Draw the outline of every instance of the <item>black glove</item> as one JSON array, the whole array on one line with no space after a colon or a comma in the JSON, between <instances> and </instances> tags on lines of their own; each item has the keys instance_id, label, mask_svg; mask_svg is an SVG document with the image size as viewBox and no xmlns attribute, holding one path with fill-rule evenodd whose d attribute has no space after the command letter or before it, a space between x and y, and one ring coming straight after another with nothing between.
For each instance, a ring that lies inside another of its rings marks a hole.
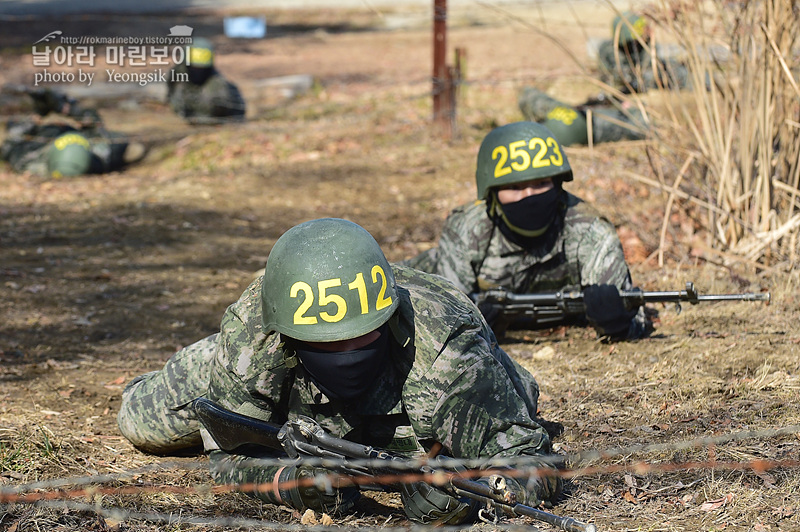
<instances>
[{"instance_id":1,"label":"black glove","mask_svg":"<svg viewBox=\"0 0 800 532\"><path fill-rule=\"evenodd\" d=\"M601 285L594 284L583 288L583 298L587 318L601 336L607 336L617 339L627 336L631 322L637 311L626 309L618 290L617 286L605 284Z\"/></svg>"},{"instance_id":2,"label":"black glove","mask_svg":"<svg viewBox=\"0 0 800 532\"><path fill-rule=\"evenodd\" d=\"M401 485L401 500L406 514L409 520L426 525L430 524L443 525L458 525L474 519L477 506L471 501L459 499L438 488L424 482L416 482L409 484Z\"/></svg>"},{"instance_id":3,"label":"black glove","mask_svg":"<svg viewBox=\"0 0 800 532\"><path fill-rule=\"evenodd\" d=\"M356 486L336 487L337 481L332 481L333 486L327 486L323 485L324 480L320 478L314 485L295 485L291 487L277 489L281 499L273 501L300 510L311 509L317 512L322 512L333 515L340 515L351 510L361 495ZM279 483L290 481L306 481L318 477L323 477L332 473L328 469L303 465L286 467L279 471L275 480ZM275 499L274 494L270 494L270 499Z\"/></svg>"}]
</instances>

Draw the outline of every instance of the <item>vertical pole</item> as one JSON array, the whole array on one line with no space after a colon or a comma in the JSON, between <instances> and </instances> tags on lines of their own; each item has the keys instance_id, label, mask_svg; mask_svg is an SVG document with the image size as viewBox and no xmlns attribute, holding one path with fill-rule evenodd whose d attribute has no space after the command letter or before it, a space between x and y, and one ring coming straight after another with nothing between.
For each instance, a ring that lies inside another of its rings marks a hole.
<instances>
[{"instance_id":1,"label":"vertical pole","mask_svg":"<svg viewBox=\"0 0 800 532\"><path fill-rule=\"evenodd\" d=\"M433 99L433 120L435 124L448 128L449 122L449 111L444 104L447 98L448 88L445 87L448 73L446 65L446 46L447 0L434 0L433 19L433 85L432 89Z\"/></svg>"},{"instance_id":2,"label":"vertical pole","mask_svg":"<svg viewBox=\"0 0 800 532\"><path fill-rule=\"evenodd\" d=\"M449 114L450 130L452 138L458 136L456 109L461 98L462 83L466 75L466 67L467 53L465 48L459 47L455 49L455 62L454 66L448 69L449 75L449 95L450 104Z\"/></svg>"}]
</instances>

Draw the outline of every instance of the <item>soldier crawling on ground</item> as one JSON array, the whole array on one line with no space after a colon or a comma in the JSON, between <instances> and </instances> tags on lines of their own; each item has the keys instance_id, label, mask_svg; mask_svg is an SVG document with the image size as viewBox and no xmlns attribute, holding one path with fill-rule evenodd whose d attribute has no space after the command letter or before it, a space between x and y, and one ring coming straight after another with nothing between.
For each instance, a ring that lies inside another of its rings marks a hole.
<instances>
[{"instance_id":1,"label":"soldier crawling on ground","mask_svg":"<svg viewBox=\"0 0 800 532\"><path fill-rule=\"evenodd\" d=\"M648 90L665 88L682 89L690 87L690 78L685 65L673 59L657 56L657 50L652 50L652 28L644 14L631 11L626 11L614 17L611 27L611 38L601 42L598 48L598 63L601 79L624 93L642 93Z\"/></svg>"},{"instance_id":2,"label":"soldier crawling on ground","mask_svg":"<svg viewBox=\"0 0 800 532\"><path fill-rule=\"evenodd\" d=\"M244 100L237 86L225 79L214 66L214 49L212 44L207 38L194 38L189 50L187 61L173 68L168 79L168 102L171 109L190 123L207 124L244 120L246 108Z\"/></svg>"},{"instance_id":3,"label":"soldier crawling on ground","mask_svg":"<svg viewBox=\"0 0 800 532\"><path fill-rule=\"evenodd\" d=\"M519 107L526 120L542 123L550 129L562 145L594 144L624 140L640 140L645 138L651 129L650 119L639 107L628 100L622 100L604 93L581 104L573 106L553 98L544 92L533 87L524 87L521 91L518 100ZM642 14L626 11L615 17L611 26L611 38L601 42L598 51L598 63L600 79L624 94L645 92L651 89L681 89L689 87L689 76L686 66L672 59L651 56L652 34L651 26Z\"/></svg>"},{"instance_id":4,"label":"soldier crawling on ground","mask_svg":"<svg viewBox=\"0 0 800 532\"><path fill-rule=\"evenodd\" d=\"M533 87L526 87L521 91L518 101L521 112L528 121L541 123L549 129L562 146L579 145L594 144L624 140L640 140L646 138L650 126L641 110L627 102L613 103L607 98L574 106L562 102Z\"/></svg>"},{"instance_id":5,"label":"soldier crawling on ground","mask_svg":"<svg viewBox=\"0 0 800 532\"><path fill-rule=\"evenodd\" d=\"M17 120L9 120L6 125L6 137L0 148L0 159L8 162L13 170L20 173L27 172L44 176L58 177L105 173L119 170L142 159L147 152L144 144L130 141L122 134L106 130L99 114L95 109L85 107L62 92L49 88L5 87L5 91L26 94L32 99L35 116Z\"/></svg>"},{"instance_id":6,"label":"soldier crawling on ground","mask_svg":"<svg viewBox=\"0 0 800 532\"><path fill-rule=\"evenodd\" d=\"M194 398L205 397L234 412L281 425L302 415L311 417L331 435L419 459L441 445L443 454L458 459L523 458L535 468L552 468L550 436L537 419L538 386L532 375L504 352L473 302L447 280L406 267L390 265L376 241L366 230L349 221L331 218L308 221L288 230L274 243L264 271L224 313L219 332L176 352L161 370L137 377L125 388L118 418L120 432L141 450L159 454L181 453L205 443L214 479L227 484L267 485L253 493L267 502L339 515L352 509L359 495L357 487L294 482L330 475L324 467L301 464L281 467L274 459L275 451L226 452L220 448L199 421L192 406ZM477 505L421 480L401 485L401 499L408 518L416 522L455 525L476 519ZM519 503L533 506L556 503L562 489L559 476L516 472L506 478Z\"/></svg>"},{"instance_id":7,"label":"soldier crawling on ground","mask_svg":"<svg viewBox=\"0 0 800 532\"><path fill-rule=\"evenodd\" d=\"M541 124L524 121L497 127L485 137L478 152L476 173L477 201L457 208L447 217L437 246L406 260L402 264L445 277L467 294L475 295L488 290L501 289L517 294L579 289L583 291L583 298L586 309L585 321L592 325L601 337L614 340L639 338L651 332L651 324L643 308L627 310L618 291L634 288L619 238L613 225L584 201L563 189L563 184L573 180L573 172L563 148L551 131ZM492 326L497 316L485 315Z\"/></svg>"}]
</instances>

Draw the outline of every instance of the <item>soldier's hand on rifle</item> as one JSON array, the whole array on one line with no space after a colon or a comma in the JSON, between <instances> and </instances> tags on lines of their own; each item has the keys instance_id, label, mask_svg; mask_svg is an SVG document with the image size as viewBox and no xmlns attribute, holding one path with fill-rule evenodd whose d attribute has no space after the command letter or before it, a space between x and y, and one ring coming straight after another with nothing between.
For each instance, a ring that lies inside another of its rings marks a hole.
<instances>
[{"instance_id":1,"label":"soldier's hand on rifle","mask_svg":"<svg viewBox=\"0 0 800 532\"><path fill-rule=\"evenodd\" d=\"M587 320L595 327L600 336L606 336L616 339L625 338L630 328L631 322L637 311L627 310L616 286L606 284L600 285L594 284L584 288L583 297Z\"/></svg>"},{"instance_id":2,"label":"soldier's hand on rifle","mask_svg":"<svg viewBox=\"0 0 800 532\"><path fill-rule=\"evenodd\" d=\"M458 525L474 519L476 510L474 502L457 498L441 489L424 482L420 481L401 485L401 499L406 514L409 520L422 524L451 525Z\"/></svg>"},{"instance_id":3,"label":"soldier's hand on rifle","mask_svg":"<svg viewBox=\"0 0 800 532\"><path fill-rule=\"evenodd\" d=\"M338 482L330 477L333 473L325 468L302 465L284 467L276 473L273 484L275 488L272 493L267 494L274 502L288 506L300 511L308 509L333 515L339 515L350 511L360 496L359 488L352 486L338 487ZM284 482L289 483L289 487L277 487Z\"/></svg>"}]
</instances>

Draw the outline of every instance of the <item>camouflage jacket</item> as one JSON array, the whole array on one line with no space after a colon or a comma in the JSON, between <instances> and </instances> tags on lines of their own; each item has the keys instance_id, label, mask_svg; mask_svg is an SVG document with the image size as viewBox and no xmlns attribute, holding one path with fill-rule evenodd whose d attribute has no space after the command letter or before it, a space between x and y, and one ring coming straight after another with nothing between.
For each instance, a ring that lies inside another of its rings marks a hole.
<instances>
[{"instance_id":1,"label":"camouflage jacket","mask_svg":"<svg viewBox=\"0 0 800 532\"><path fill-rule=\"evenodd\" d=\"M612 224L600 216L595 209L574 195L564 192L564 215L556 219L543 245L537 249L525 249L507 239L489 217L483 201L457 208L450 214L443 227L438 247L403 263L447 278L463 291L469 294L495 288L502 288L517 293L530 293L581 287L593 284L612 284L622 289L631 288L630 276L620 241Z\"/></svg>"},{"instance_id":2,"label":"camouflage jacket","mask_svg":"<svg viewBox=\"0 0 800 532\"><path fill-rule=\"evenodd\" d=\"M238 88L215 71L201 86L187 81L175 81L186 74L186 65L178 65L171 71L168 83L168 103L173 111L191 122L204 123L212 123L221 121L221 119L238 120L244 117L246 109L244 100Z\"/></svg>"},{"instance_id":3,"label":"camouflage jacket","mask_svg":"<svg viewBox=\"0 0 800 532\"><path fill-rule=\"evenodd\" d=\"M400 307L388 324L394 337L385 370L359 400L346 402L327 398L297 363L296 354L286 349L277 333L265 333L262 327L260 295L261 278L253 282L223 316L215 361L211 369L208 397L237 412L280 424L300 414L314 418L326 430L336 436L414 456L427 451L436 441L443 444L445 453L453 457L474 458L536 454L549 451L550 443L547 433L535 420L539 389L533 377L498 346L495 337L470 300L445 280L399 265L395 269ZM219 482L271 482L278 467L264 465L258 457L228 454L219 450L204 429L203 440L210 454L212 473Z\"/></svg>"}]
</instances>

